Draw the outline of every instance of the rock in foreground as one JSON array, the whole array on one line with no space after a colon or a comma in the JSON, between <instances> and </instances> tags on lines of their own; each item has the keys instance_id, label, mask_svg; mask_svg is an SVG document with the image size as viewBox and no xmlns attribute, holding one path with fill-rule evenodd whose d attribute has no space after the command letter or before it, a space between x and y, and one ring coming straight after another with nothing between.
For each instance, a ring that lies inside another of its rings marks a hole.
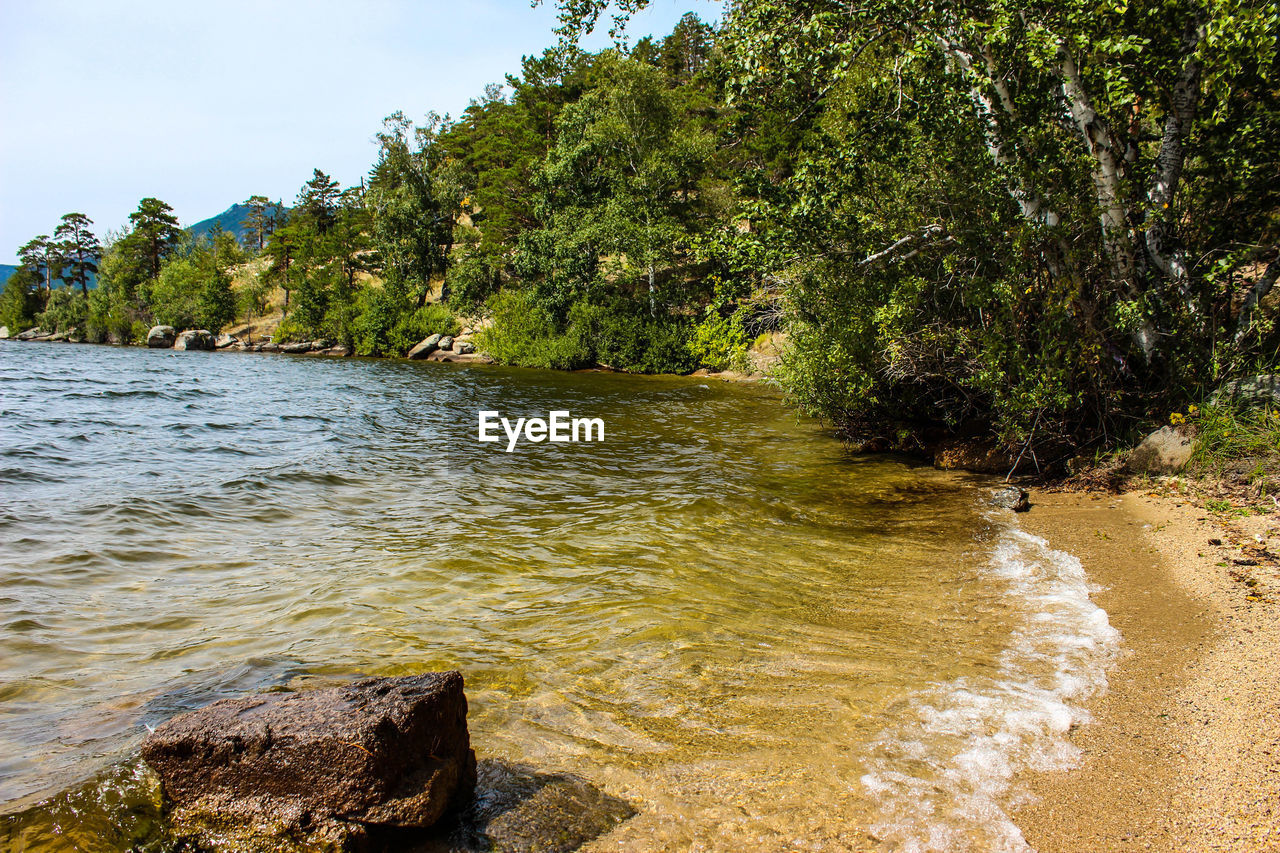
<instances>
[{"instance_id":1,"label":"rock in foreground","mask_svg":"<svg viewBox=\"0 0 1280 853\"><path fill-rule=\"evenodd\" d=\"M380 833L428 829L469 801L475 784L475 757L470 748L462 674L449 672L397 678L370 678L337 688L223 700L164 722L144 743L141 756L158 774L175 835L203 845L246 851L284 849L286 840L306 839L304 847L342 851L366 850Z\"/></svg>"},{"instance_id":2,"label":"rock in foreground","mask_svg":"<svg viewBox=\"0 0 1280 853\"><path fill-rule=\"evenodd\" d=\"M1190 460L1195 450L1195 439L1169 426L1165 426L1147 436L1131 453L1126 462L1127 469L1134 474L1165 475L1175 474L1182 470Z\"/></svg>"}]
</instances>

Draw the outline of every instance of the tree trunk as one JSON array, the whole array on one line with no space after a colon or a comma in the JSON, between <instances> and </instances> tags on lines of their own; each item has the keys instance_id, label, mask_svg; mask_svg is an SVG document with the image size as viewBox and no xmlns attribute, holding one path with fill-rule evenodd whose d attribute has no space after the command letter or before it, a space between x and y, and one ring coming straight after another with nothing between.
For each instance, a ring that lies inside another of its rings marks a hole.
<instances>
[{"instance_id":1,"label":"tree trunk","mask_svg":"<svg viewBox=\"0 0 1280 853\"><path fill-rule=\"evenodd\" d=\"M1200 309L1191 285L1189 271L1184 252L1174 246L1175 238L1171 214L1171 207L1182 173L1186 155L1185 144L1195 118L1198 102L1201 64L1195 52L1205 33L1205 27L1201 23L1186 40L1186 61L1174 84L1156 163L1156 170L1147 194L1148 202L1147 224L1144 236L1146 253L1152 264L1178 291L1188 312L1194 314Z\"/></svg>"},{"instance_id":2,"label":"tree trunk","mask_svg":"<svg viewBox=\"0 0 1280 853\"><path fill-rule=\"evenodd\" d=\"M1274 286L1280 278L1280 256L1275 260L1268 265L1263 274L1254 284L1242 305L1237 322L1237 330L1235 336L1235 343L1240 345L1252 327L1253 314L1256 308Z\"/></svg>"},{"instance_id":3,"label":"tree trunk","mask_svg":"<svg viewBox=\"0 0 1280 853\"><path fill-rule=\"evenodd\" d=\"M656 303L655 266L651 259L648 268L649 302L651 317L656 319Z\"/></svg>"},{"instance_id":4,"label":"tree trunk","mask_svg":"<svg viewBox=\"0 0 1280 853\"><path fill-rule=\"evenodd\" d=\"M1059 45L1060 70L1063 88L1073 116L1094 162L1092 173L1099 207L1104 245L1111 261L1116 279L1125 283L1132 289L1135 276L1134 252L1127 215L1122 199L1120 167L1115 155L1116 147L1113 136L1106 122L1096 111L1084 86L1080 70L1064 42Z\"/></svg>"}]
</instances>

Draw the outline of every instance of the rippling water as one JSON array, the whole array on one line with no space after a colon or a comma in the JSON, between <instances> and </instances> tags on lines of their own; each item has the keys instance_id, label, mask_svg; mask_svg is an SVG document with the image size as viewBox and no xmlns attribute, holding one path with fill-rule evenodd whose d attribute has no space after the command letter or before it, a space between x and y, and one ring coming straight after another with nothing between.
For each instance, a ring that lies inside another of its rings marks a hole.
<instances>
[{"instance_id":1,"label":"rippling water","mask_svg":"<svg viewBox=\"0 0 1280 853\"><path fill-rule=\"evenodd\" d=\"M224 695L454 667L466 674L477 753L577 773L640 812L596 845L611 850L963 849L1020 849L1020 835L1003 814L1016 770L1071 761L1063 732L1083 716L1073 702L1104 685L1103 667L1117 639L1089 597L1079 564L982 507L977 489L949 476L889 459L850 459L813 425L798 422L770 389L685 379L558 373L434 364L6 343L0 347L0 798L12 850L126 849L141 820L129 793L147 784L132 757L146 726ZM479 445L475 421L481 408L526 417L561 408L606 421L605 443Z\"/></svg>"}]
</instances>

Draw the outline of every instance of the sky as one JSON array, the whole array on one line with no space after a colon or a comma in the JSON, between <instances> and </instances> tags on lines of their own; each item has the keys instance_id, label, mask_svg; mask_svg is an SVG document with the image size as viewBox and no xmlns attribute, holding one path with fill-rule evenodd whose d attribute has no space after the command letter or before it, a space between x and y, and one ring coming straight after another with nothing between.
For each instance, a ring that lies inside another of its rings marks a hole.
<instances>
[{"instance_id":1,"label":"sky","mask_svg":"<svg viewBox=\"0 0 1280 853\"><path fill-rule=\"evenodd\" d=\"M537 54L555 42L555 3L531 8L529 0L226 0L215 3L131 0L0 0L0 263L15 263L17 248L38 234L51 234L65 212L81 212L93 219L99 236L123 226L141 198L151 196L170 203L184 226L207 218L256 193L290 203L316 167L346 185L358 182L373 163L382 118L399 109L416 119L431 111L456 115L489 84L519 71L521 55ZM628 39L667 34L686 10L717 21L722 4L713 0L653 0L628 28ZM603 31L583 44L594 49L609 43Z\"/></svg>"}]
</instances>

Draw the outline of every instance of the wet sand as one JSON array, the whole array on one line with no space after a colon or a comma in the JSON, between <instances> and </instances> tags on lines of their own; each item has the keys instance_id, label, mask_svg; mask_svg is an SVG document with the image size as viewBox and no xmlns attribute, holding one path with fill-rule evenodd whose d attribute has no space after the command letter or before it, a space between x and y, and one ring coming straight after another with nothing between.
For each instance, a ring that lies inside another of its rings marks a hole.
<instances>
[{"instance_id":1,"label":"wet sand","mask_svg":"<svg viewBox=\"0 0 1280 853\"><path fill-rule=\"evenodd\" d=\"M1262 551L1280 552L1280 520L1277 516L1221 519L1176 498L1131 493L1122 497L1034 493L1032 510L1021 518L1025 529L1078 556L1093 582L1103 587L1093 597L1123 634L1124 654L1111 671L1108 693L1090 703L1094 722L1076 729L1071 738L1084 754L1080 766L1070 771L1031 774L1024 780L1035 799L1014 813L1026 839L1036 851L1280 851L1280 571Z\"/></svg>"}]
</instances>

